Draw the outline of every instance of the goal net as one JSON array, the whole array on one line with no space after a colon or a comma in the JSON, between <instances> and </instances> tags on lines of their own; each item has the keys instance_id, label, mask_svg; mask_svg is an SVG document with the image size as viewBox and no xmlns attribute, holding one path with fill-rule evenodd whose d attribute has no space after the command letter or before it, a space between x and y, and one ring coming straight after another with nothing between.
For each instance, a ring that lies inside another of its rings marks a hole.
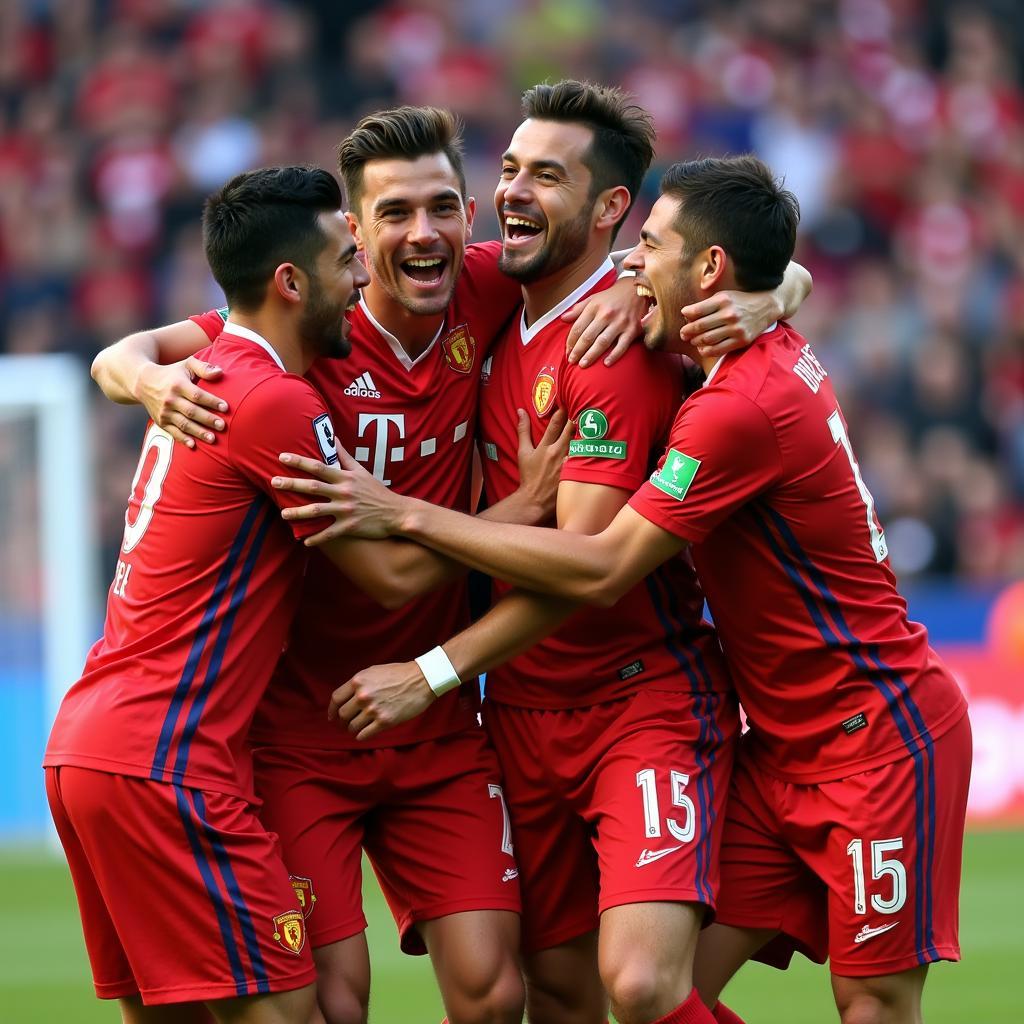
<instances>
[{"instance_id":1,"label":"goal net","mask_svg":"<svg viewBox=\"0 0 1024 1024\"><path fill-rule=\"evenodd\" d=\"M0 840L39 838L49 833L49 823L40 764L52 719L67 687L79 676L88 649L100 624L97 554L94 532L89 417L88 378L80 362L69 355L0 356L0 748L5 752L4 783L0 790Z\"/></svg>"}]
</instances>

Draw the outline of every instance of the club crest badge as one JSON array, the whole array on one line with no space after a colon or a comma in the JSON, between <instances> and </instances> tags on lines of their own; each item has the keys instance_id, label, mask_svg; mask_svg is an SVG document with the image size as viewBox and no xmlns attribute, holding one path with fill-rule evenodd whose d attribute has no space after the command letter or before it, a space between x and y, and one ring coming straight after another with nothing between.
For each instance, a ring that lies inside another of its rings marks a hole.
<instances>
[{"instance_id":1,"label":"club crest badge","mask_svg":"<svg viewBox=\"0 0 1024 1024\"><path fill-rule=\"evenodd\" d=\"M544 367L536 378L533 385L532 394L533 405L537 415L542 417L548 414L553 408L556 396L556 383L553 373L553 367Z\"/></svg>"},{"instance_id":2,"label":"club crest badge","mask_svg":"<svg viewBox=\"0 0 1024 1024\"><path fill-rule=\"evenodd\" d=\"M274 930L273 939L288 951L296 955L301 953L305 943L305 928L303 914L297 910L290 910L273 918Z\"/></svg>"},{"instance_id":3,"label":"club crest badge","mask_svg":"<svg viewBox=\"0 0 1024 1024\"><path fill-rule=\"evenodd\" d=\"M461 374L469 374L473 368L475 357L475 341L469 331L468 325L464 324L450 330L441 343L445 358L450 368Z\"/></svg>"},{"instance_id":4,"label":"club crest badge","mask_svg":"<svg viewBox=\"0 0 1024 1024\"><path fill-rule=\"evenodd\" d=\"M289 875L289 880L292 886L302 911L303 918L308 918L312 912L317 898L314 892L311 879L301 876Z\"/></svg>"}]
</instances>

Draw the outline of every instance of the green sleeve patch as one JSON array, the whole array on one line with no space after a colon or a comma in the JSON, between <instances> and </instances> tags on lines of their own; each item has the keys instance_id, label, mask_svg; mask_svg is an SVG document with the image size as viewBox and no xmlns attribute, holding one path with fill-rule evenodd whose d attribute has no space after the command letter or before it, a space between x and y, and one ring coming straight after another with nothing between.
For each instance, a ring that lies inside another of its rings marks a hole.
<instances>
[{"instance_id":1,"label":"green sleeve patch","mask_svg":"<svg viewBox=\"0 0 1024 1024\"><path fill-rule=\"evenodd\" d=\"M624 441L602 439L598 440L578 439L570 441L568 457L578 457L601 458L623 460L627 458L628 443Z\"/></svg>"},{"instance_id":2,"label":"green sleeve patch","mask_svg":"<svg viewBox=\"0 0 1024 1024\"><path fill-rule=\"evenodd\" d=\"M225 306L217 309L216 312L220 317L222 321L226 323L229 318L229 307Z\"/></svg>"},{"instance_id":3,"label":"green sleeve patch","mask_svg":"<svg viewBox=\"0 0 1024 1024\"><path fill-rule=\"evenodd\" d=\"M607 433L609 424L606 415L598 408L594 407L585 409L579 416L577 422L578 431L582 439L594 441L603 438Z\"/></svg>"},{"instance_id":4,"label":"green sleeve patch","mask_svg":"<svg viewBox=\"0 0 1024 1024\"><path fill-rule=\"evenodd\" d=\"M672 448L669 452L661 469L652 475L651 482L657 488L679 501L684 499L702 462Z\"/></svg>"}]
</instances>

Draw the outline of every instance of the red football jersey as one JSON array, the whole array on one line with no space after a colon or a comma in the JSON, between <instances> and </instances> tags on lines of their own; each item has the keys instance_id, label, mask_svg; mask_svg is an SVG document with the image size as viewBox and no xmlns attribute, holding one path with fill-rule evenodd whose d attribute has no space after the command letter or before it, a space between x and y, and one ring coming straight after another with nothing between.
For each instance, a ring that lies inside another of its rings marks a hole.
<instances>
[{"instance_id":1,"label":"red football jersey","mask_svg":"<svg viewBox=\"0 0 1024 1024\"><path fill-rule=\"evenodd\" d=\"M909 621L887 558L886 542L859 470L829 378L804 339L783 323L760 338L749 350L724 356L701 389L681 408L659 469L629 502L642 516L693 543L692 553L765 769L793 782L820 782L859 772L925 749L966 711L957 685L929 646L925 627Z\"/></svg>"},{"instance_id":2,"label":"red football jersey","mask_svg":"<svg viewBox=\"0 0 1024 1024\"><path fill-rule=\"evenodd\" d=\"M343 361L319 360L308 373L328 402L339 444L379 478L399 492L462 511L469 511L471 471L480 375L491 342L520 301L519 286L497 270L500 242L470 246L443 326L432 345L412 362L396 338L376 323L363 302L352 315L351 355ZM459 688L439 698L422 716L367 741L357 741L343 728L327 721L326 713L332 691L361 669L377 663L409 661L467 626L469 619L465 579L409 602L398 610L386 610L357 588L323 556L313 553L285 653L256 715L251 733L254 743L325 748L406 745L477 725L478 696L473 686ZM209 331L216 328L217 312L194 319Z\"/></svg>"},{"instance_id":3,"label":"red football jersey","mask_svg":"<svg viewBox=\"0 0 1024 1024\"><path fill-rule=\"evenodd\" d=\"M243 746L253 713L280 654L295 605L307 552L294 539L316 531L318 522L289 525L281 519L279 508L299 503L299 497L271 489L270 478L280 471L279 453L286 449L328 461L336 459L331 422L321 397L304 378L284 372L276 355L258 335L228 323L214 345L198 354L225 368L223 381L205 385L229 402L228 431L216 444L185 448L152 423L147 431L126 514L120 557L109 593L103 637L91 648L82 677L65 696L49 739L44 765L72 765L251 797L251 773Z\"/></svg>"},{"instance_id":4,"label":"red football jersey","mask_svg":"<svg viewBox=\"0 0 1024 1024\"><path fill-rule=\"evenodd\" d=\"M648 476L661 450L681 398L682 378L677 357L651 354L637 345L611 368L601 363L584 370L567 362L565 351L570 326L559 317L577 301L614 283L616 277L610 259L586 282L528 329L522 316L515 318L485 366L481 410L482 461L486 493L491 501L501 500L518 487L516 409L525 408L530 414L534 441L540 439L552 410L561 405L578 424L561 479L600 484L631 492ZM621 599L612 609L582 608L553 635L487 675L487 696L504 703L533 708L583 707L618 698L647 686L690 692L728 689L727 677L712 627L702 620L703 599L688 556L667 563ZM497 583L499 594L509 588Z\"/></svg>"}]
</instances>

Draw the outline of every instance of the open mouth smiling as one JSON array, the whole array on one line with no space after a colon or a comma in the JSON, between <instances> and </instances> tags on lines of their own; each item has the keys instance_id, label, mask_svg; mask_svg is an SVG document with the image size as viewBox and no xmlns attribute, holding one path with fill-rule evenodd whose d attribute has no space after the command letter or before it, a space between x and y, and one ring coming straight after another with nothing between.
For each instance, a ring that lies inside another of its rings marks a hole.
<instances>
[{"instance_id":1,"label":"open mouth smiling","mask_svg":"<svg viewBox=\"0 0 1024 1024\"><path fill-rule=\"evenodd\" d=\"M505 235L506 240L513 242L520 242L527 241L543 233L544 227L533 219L516 214L506 216L504 221Z\"/></svg>"},{"instance_id":2,"label":"open mouth smiling","mask_svg":"<svg viewBox=\"0 0 1024 1024\"><path fill-rule=\"evenodd\" d=\"M402 260L400 266L404 275L419 285L430 287L439 284L444 276L449 261L444 257L439 255L409 257Z\"/></svg>"},{"instance_id":3,"label":"open mouth smiling","mask_svg":"<svg viewBox=\"0 0 1024 1024\"><path fill-rule=\"evenodd\" d=\"M637 281L636 286L636 294L641 298L647 300L648 304L647 311L641 321L641 326L646 326L650 321L657 310L657 300L652 288L648 285Z\"/></svg>"}]
</instances>

